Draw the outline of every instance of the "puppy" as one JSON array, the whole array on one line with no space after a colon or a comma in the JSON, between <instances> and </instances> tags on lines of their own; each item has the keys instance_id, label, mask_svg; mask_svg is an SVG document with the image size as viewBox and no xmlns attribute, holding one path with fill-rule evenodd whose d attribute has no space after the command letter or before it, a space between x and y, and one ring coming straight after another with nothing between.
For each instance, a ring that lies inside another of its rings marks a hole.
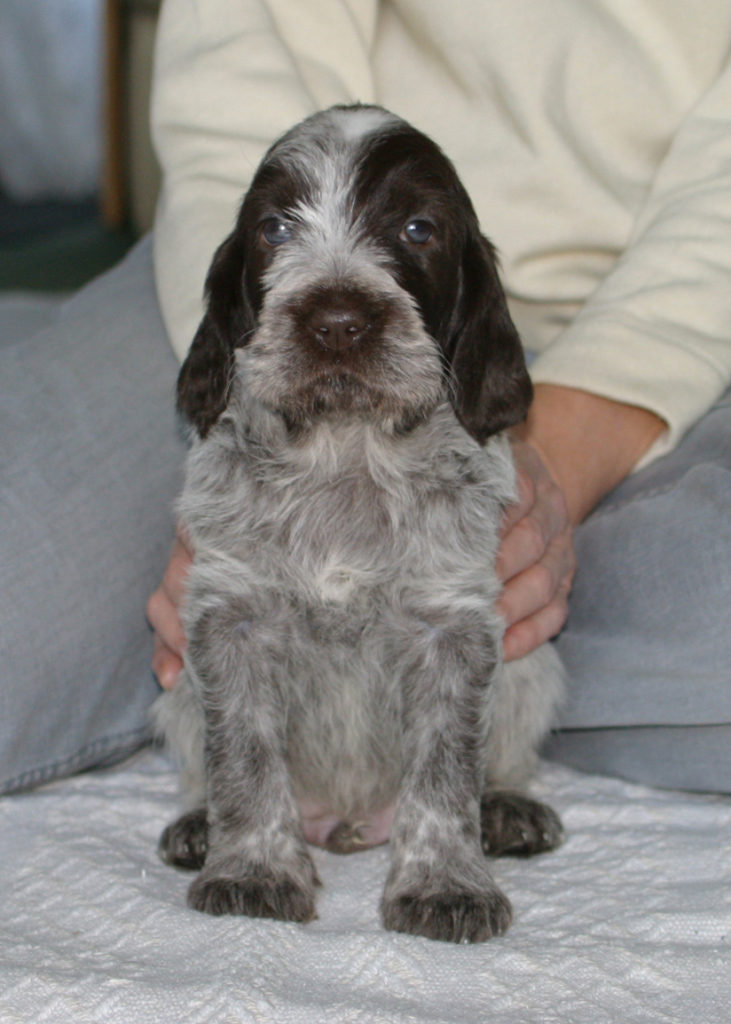
<instances>
[{"instance_id":1,"label":"puppy","mask_svg":"<svg viewBox=\"0 0 731 1024\"><path fill-rule=\"evenodd\" d=\"M380 107L356 106L332 108L293 128L268 151L246 195L235 228L215 254L207 281L207 310L179 376L179 407L196 429L178 510L195 550L184 616L188 642L185 670L176 688L157 703L157 723L182 762L191 809L161 836L161 855L167 863L201 870L189 889L189 905L199 910L307 922L315 916L316 874L307 841L344 853L391 839L391 864L380 906L386 928L448 941L479 941L504 932L511 919L510 903L492 879L485 854L532 854L556 847L563 833L555 812L514 790L531 767L536 746L550 725L563 680L551 647L503 667L494 564L502 511L514 497L514 471L504 430L524 417L532 395L519 339L510 319L490 244L481 236L473 207L450 162L430 139Z\"/></svg>"}]
</instances>

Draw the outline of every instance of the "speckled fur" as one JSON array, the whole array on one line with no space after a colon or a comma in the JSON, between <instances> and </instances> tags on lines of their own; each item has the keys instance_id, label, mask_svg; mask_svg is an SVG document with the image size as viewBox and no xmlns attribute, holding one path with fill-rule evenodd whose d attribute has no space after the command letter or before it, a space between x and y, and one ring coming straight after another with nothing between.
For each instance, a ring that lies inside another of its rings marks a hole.
<instances>
[{"instance_id":1,"label":"speckled fur","mask_svg":"<svg viewBox=\"0 0 731 1024\"><path fill-rule=\"evenodd\" d=\"M314 917L316 874L305 840L299 803L318 806L346 825L337 842L372 814L397 803L391 834L392 863L381 907L388 928L454 941L479 941L506 929L511 906L490 876L483 848L527 853L557 845L561 825L551 810L512 793L508 828L499 792L526 776L561 692L561 669L550 647L507 667L501 661L502 622L493 610L499 587L494 568L501 514L515 493L509 441L498 431L486 441L460 403L465 365L424 321L417 288L404 288L389 256L367 230L355 230L347 188L366 138L396 130L424 138L376 107L320 114L270 152L268 161L294 162L316 186L297 202L295 238L269 259L253 329L232 345L224 412L200 417L178 510L195 550L184 616L189 645L182 680L157 704L157 721L183 765L193 813L165 833L162 853L170 862L203 867L190 889L190 905L202 910L305 921ZM300 311L315 295L330 303L335 287L359 310L378 309L379 323L360 352L325 354L304 345ZM188 395L206 395L196 378L193 358L183 374ZM210 321L200 332L197 347L210 363Z\"/></svg>"}]
</instances>

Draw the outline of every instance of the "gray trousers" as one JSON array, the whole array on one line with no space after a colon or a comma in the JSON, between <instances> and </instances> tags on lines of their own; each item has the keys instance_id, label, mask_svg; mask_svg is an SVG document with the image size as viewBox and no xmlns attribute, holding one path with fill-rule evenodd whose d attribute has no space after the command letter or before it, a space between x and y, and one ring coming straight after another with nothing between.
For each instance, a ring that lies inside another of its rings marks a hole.
<instances>
[{"instance_id":1,"label":"gray trousers","mask_svg":"<svg viewBox=\"0 0 731 1024\"><path fill-rule=\"evenodd\" d=\"M124 757L148 739L147 709L158 691L150 670L152 638L144 617L145 602L162 575L173 535L172 504L180 485L185 445L173 412L177 362L168 345L155 299L149 241L142 242L119 267L62 303L0 303L0 790L11 791ZM608 772L656 785L730 792L731 782L731 401L728 395L691 432L676 451L624 482L577 532L579 570L571 600L570 621L557 643L570 673L570 696L559 730L545 747L547 756L592 772Z\"/></svg>"}]
</instances>

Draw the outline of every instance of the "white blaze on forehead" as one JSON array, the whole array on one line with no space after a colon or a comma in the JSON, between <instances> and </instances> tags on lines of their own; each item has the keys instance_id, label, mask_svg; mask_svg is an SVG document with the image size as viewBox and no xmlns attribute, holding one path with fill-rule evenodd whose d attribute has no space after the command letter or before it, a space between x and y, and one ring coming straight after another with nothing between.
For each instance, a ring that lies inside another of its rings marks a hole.
<instances>
[{"instance_id":1,"label":"white blaze on forehead","mask_svg":"<svg viewBox=\"0 0 731 1024\"><path fill-rule=\"evenodd\" d=\"M382 108L365 106L345 109L337 108L329 111L327 115L331 122L339 128L344 138L350 142L359 141L366 136L387 127L395 126L401 123L400 119Z\"/></svg>"},{"instance_id":2,"label":"white blaze on forehead","mask_svg":"<svg viewBox=\"0 0 731 1024\"><path fill-rule=\"evenodd\" d=\"M273 159L285 165L290 161L299 175L303 175L310 185L317 200L342 191L346 185L352 185L354 170L353 161L360 148L360 143L369 136L404 123L401 119L380 107L370 106L335 107L313 115L285 136L273 151Z\"/></svg>"},{"instance_id":3,"label":"white blaze on forehead","mask_svg":"<svg viewBox=\"0 0 731 1024\"><path fill-rule=\"evenodd\" d=\"M334 107L311 116L286 134L273 148L271 156L277 160L290 158L305 162L321 160L325 154L329 156L357 149L357 144L369 135L405 124L401 119L380 107L372 106Z\"/></svg>"},{"instance_id":4,"label":"white blaze on forehead","mask_svg":"<svg viewBox=\"0 0 731 1024\"><path fill-rule=\"evenodd\" d=\"M308 184L307 195L282 212L292 217L295 225L294 238L279 249L264 279L266 289L291 286L301 288L303 283L327 276L339 278L350 276L378 264L378 252L371 241L363 237L354 218L352 206L352 191L355 174L355 158L361 141L370 135L401 123L400 119L378 107L335 108L313 116L285 139L274 157L285 166L290 162L298 177L304 176Z\"/></svg>"}]
</instances>

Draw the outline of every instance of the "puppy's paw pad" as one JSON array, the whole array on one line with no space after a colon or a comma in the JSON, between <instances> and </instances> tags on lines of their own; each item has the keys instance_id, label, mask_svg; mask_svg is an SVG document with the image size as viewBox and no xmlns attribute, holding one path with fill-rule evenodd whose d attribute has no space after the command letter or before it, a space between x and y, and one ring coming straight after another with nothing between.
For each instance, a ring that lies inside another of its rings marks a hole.
<instances>
[{"instance_id":1,"label":"puppy's paw pad","mask_svg":"<svg viewBox=\"0 0 731 1024\"><path fill-rule=\"evenodd\" d=\"M162 860L170 865L189 870L200 870L204 865L208 848L208 828L206 810L202 808L188 813L182 816L163 831L158 846L158 852Z\"/></svg>"},{"instance_id":2,"label":"puppy's paw pad","mask_svg":"<svg viewBox=\"0 0 731 1024\"><path fill-rule=\"evenodd\" d=\"M485 795L481 802L481 842L485 853L494 856L506 855L529 856L555 849L562 843L564 836L563 826L556 812L548 806L518 793L496 791Z\"/></svg>"},{"instance_id":3,"label":"puppy's paw pad","mask_svg":"<svg viewBox=\"0 0 731 1024\"><path fill-rule=\"evenodd\" d=\"M314 895L312 891L299 885L290 879L254 875L239 879L200 876L191 884L188 895L188 904L193 909L217 916L227 914L305 923L316 918Z\"/></svg>"},{"instance_id":4,"label":"puppy's paw pad","mask_svg":"<svg viewBox=\"0 0 731 1024\"><path fill-rule=\"evenodd\" d=\"M494 889L484 894L447 893L424 897L402 896L384 900L382 907L384 924L387 929L438 940L459 943L472 943L481 942L504 933L509 926L512 918L512 908L509 900L500 890Z\"/></svg>"}]
</instances>

